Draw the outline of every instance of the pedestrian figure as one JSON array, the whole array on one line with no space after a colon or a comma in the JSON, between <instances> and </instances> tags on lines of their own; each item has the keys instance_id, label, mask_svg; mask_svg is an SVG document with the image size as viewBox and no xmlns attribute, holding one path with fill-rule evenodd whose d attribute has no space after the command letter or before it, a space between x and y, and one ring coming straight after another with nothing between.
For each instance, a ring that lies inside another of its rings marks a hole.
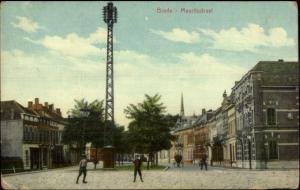
<instances>
[{"instance_id":1,"label":"pedestrian figure","mask_svg":"<svg viewBox=\"0 0 300 190\"><path fill-rule=\"evenodd\" d=\"M206 170L207 170L207 160L206 162L207 158L207 155L205 154L203 154L201 160L200 164L201 168L201 171L203 169L203 165L204 165Z\"/></svg>"},{"instance_id":2,"label":"pedestrian figure","mask_svg":"<svg viewBox=\"0 0 300 190\"><path fill-rule=\"evenodd\" d=\"M79 164L80 168L79 169L79 174L77 178L76 184L78 184L78 181L80 177L82 174L82 172L84 176L83 177L83 183L87 183L87 181L85 181L86 176L87 172L86 168L87 166L87 160L85 155L82 155L82 158Z\"/></svg>"},{"instance_id":3,"label":"pedestrian figure","mask_svg":"<svg viewBox=\"0 0 300 190\"><path fill-rule=\"evenodd\" d=\"M141 170L142 161L141 160L139 157L135 157L137 158L133 161L134 167L134 180L133 182L137 181L136 180L136 176L138 172L141 182L143 182Z\"/></svg>"}]
</instances>

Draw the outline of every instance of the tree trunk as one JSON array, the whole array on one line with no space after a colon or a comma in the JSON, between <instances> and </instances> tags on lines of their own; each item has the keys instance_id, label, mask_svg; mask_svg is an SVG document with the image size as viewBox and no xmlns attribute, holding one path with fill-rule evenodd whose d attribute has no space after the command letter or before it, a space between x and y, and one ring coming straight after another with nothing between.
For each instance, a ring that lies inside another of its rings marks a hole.
<instances>
[{"instance_id":1,"label":"tree trunk","mask_svg":"<svg viewBox=\"0 0 300 190\"><path fill-rule=\"evenodd\" d=\"M98 151L97 153L97 147L95 152L95 156L94 160L95 158L94 165L94 169L96 169L97 161L98 157L97 159L98 153L97 155Z\"/></svg>"},{"instance_id":2,"label":"tree trunk","mask_svg":"<svg viewBox=\"0 0 300 190\"><path fill-rule=\"evenodd\" d=\"M153 165L155 168L156 164L156 155L157 157L156 153L153 153Z\"/></svg>"},{"instance_id":3,"label":"tree trunk","mask_svg":"<svg viewBox=\"0 0 300 190\"><path fill-rule=\"evenodd\" d=\"M124 163L124 154L122 152L121 157L121 162L123 166Z\"/></svg>"},{"instance_id":4,"label":"tree trunk","mask_svg":"<svg viewBox=\"0 0 300 190\"><path fill-rule=\"evenodd\" d=\"M158 152L156 152L156 161L155 165L158 166Z\"/></svg>"},{"instance_id":5,"label":"tree trunk","mask_svg":"<svg viewBox=\"0 0 300 190\"><path fill-rule=\"evenodd\" d=\"M154 159L153 160L154 155L153 152L150 153L151 157L150 155L151 161L151 167L153 167L153 163Z\"/></svg>"},{"instance_id":6,"label":"tree trunk","mask_svg":"<svg viewBox=\"0 0 300 190\"><path fill-rule=\"evenodd\" d=\"M149 170L149 166L150 158L151 154L149 153L148 153L147 166L147 170Z\"/></svg>"}]
</instances>

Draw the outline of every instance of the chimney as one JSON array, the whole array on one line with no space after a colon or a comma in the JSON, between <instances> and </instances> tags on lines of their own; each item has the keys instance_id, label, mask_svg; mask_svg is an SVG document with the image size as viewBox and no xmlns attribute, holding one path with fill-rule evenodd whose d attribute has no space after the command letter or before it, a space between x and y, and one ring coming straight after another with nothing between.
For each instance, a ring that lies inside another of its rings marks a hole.
<instances>
[{"instance_id":1,"label":"chimney","mask_svg":"<svg viewBox=\"0 0 300 190\"><path fill-rule=\"evenodd\" d=\"M39 98L35 98L35 105L38 105L39 103Z\"/></svg>"},{"instance_id":2,"label":"chimney","mask_svg":"<svg viewBox=\"0 0 300 190\"><path fill-rule=\"evenodd\" d=\"M44 108L45 106L48 110L49 107L48 102L45 102L44 104Z\"/></svg>"},{"instance_id":3,"label":"chimney","mask_svg":"<svg viewBox=\"0 0 300 190\"><path fill-rule=\"evenodd\" d=\"M56 108L56 113L61 116L61 113L60 108Z\"/></svg>"},{"instance_id":4,"label":"chimney","mask_svg":"<svg viewBox=\"0 0 300 190\"><path fill-rule=\"evenodd\" d=\"M54 111L54 104L50 104L49 106L49 110L52 111Z\"/></svg>"},{"instance_id":5,"label":"chimney","mask_svg":"<svg viewBox=\"0 0 300 190\"><path fill-rule=\"evenodd\" d=\"M204 115L206 111L205 109L202 109L202 115Z\"/></svg>"},{"instance_id":6,"label":"chimney","mask_svg":"<svg viewBox=\"0 0 300 190\"><path fill-rule=\"evenodd\" d=\"M32 101L28 101L28 108L31 109L33 108L33 102Z\"/></svg>"}]
</instances>

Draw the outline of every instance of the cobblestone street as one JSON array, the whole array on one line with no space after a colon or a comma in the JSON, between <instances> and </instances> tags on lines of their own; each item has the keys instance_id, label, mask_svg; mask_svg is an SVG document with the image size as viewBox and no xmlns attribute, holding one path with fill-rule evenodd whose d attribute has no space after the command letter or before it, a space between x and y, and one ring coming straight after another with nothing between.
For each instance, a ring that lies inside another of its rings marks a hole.
<instances>
[{"instance_id":1,"label":"cobblestone street","mask_svg":"<svg viewBox=\"0 0 300 190\"><path fill-rule=\"evenodd\" d=\"M78 167L71 167L63 169L50 170L45 172L41 172L8 176L2 176L4 181L14 188L25 187L29 189L203 189L207 189L211 188L216 189L256 189L277 188L281 189L286 188L297 188L299 183L299 174L298 170L273 170L265 171L241 169L208 168L208 171L201 171L198 166L186 166L183 168L171 168L165 171L164 170L156 171L142 171L143 173L144 182L143 183L137 178L136 183L133 183L133 171L114 171L92 170L92 165L89 165L89 170L87 176L87 184L82 184L82 176L79 185L75 183L78 172Z\"/></svg>"}]
</instances>

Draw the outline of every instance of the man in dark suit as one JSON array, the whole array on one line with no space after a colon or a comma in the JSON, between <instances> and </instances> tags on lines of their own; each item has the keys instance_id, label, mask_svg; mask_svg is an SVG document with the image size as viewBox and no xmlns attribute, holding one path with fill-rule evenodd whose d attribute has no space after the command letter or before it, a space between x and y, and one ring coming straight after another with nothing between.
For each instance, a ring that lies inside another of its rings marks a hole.
<instances>
[{"instance_id":1,"label":"man in dark suit","mask_svg":"<svg viewBox=\"0 0 300 190\"><path fill-rule=\"evenodd\" d=\"M141 170L142 161L141 160L139 157L135 157L137 158L133 161L134 167L134 179L133 183L134 182L136 181L136 177L137 173L139 174L141 182L143 182Z\"/></svg>"},{"instance_id":2,"label":"man in dark suit","mask_svg":"<svg viewBox=\"0 0 300 190\"><path fill-rule=\"evenodd\" d=\"M201 160L201 164L200 162L201 166L201 171L203 169L203 165L204 165L206 170L207 170L207 155L205 154L203 154Z\"/></svg>"}]
</instances>

